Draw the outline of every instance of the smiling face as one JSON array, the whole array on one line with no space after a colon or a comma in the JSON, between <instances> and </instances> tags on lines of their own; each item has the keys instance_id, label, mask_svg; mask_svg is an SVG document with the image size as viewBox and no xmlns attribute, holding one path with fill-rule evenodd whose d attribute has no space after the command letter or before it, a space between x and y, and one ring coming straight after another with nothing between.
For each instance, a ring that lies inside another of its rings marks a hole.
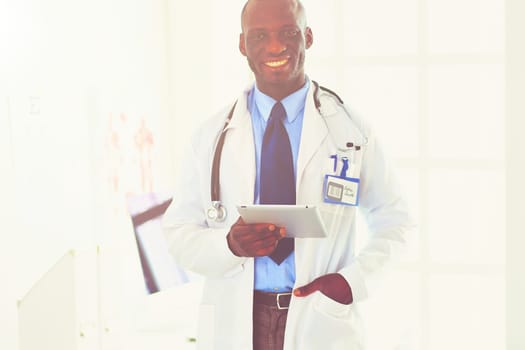
<instances>
[{"instance_id":1,"label":"smiling face","mask_svg":"<svg viewBox=\"0 0 525 350\"><path fill-rule=\"evenodd\" d=\"M240 36L239 47L241 53L245 56L257 82L257 86L261 91L277 100L280 100L302 87L305 83L304 63L305 59L305 50L312 46L313 36L310 28L306 27L306 21L303 7L295 0L249 0L243 12L242 19L242 32Z\"/></svg>"}]
</instances>

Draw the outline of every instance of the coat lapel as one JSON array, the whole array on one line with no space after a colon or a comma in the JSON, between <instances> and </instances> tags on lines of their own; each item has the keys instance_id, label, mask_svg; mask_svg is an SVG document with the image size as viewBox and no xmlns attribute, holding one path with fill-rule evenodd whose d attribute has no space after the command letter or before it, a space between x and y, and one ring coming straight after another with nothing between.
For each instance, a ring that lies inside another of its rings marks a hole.
<instances>
[{"instance_id":1,"label":"coat lapel","mask_svg":"<svg viewBox=\"0 0 525 350\"><path fill-rule=\"evenodd\" d=\"M255 157L253 133L251 117L247 107L247 98L248 90L243 93L238 99L231 121L227 127L228 136L226 138L229 150L223 154L229 159L224 163L225 167L220 169L224 171L225 181L228 177L228 181L234 188L230 192L224 191L225 198L230 193L237 193L236 198L232 198L235 204L246 203L253 203L253 199L255 179ZM226 155L232 155L231 158Z\"/></svg>"},{"instance_id":2,"label":"coat lapel","mask_svg":"<svg viewBox=\"0 0 525 350\"><path fill-rule=\"evenodd\" d=\"M305 105L305 109L303 123L297 166L297 174L296 187L298 191L303 177L305 168L309 163L311 159L317 151L324 140L327 136L328 130L322 116L320 115L313 102L313 86L311 86L308 93Z\"/></svg>"}]
</instances>

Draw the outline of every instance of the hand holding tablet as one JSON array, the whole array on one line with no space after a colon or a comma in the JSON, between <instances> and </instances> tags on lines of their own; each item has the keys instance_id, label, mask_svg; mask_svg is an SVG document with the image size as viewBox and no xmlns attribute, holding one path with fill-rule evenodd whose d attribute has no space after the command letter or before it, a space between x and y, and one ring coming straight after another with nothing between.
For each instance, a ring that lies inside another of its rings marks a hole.
<instances>
[{"instance_id":1,"label":"hand holding tablet","mask_svg":"<svg viewBox=\"0 0 525 350\"><path fill-rule=\"evenodd\" d=\"M321 216L317 207L308 205L237 205L238 211L245 223L272 223L279 227L286 227L286 237L303 238L317 238L326 237L327 235Z\"/></svg>"}]
</instances>

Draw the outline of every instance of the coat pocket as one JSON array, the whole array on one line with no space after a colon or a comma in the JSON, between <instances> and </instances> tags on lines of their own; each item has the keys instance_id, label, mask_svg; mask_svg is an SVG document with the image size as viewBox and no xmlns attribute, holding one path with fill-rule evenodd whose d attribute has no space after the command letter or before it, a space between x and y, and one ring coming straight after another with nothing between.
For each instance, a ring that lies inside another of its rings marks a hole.
<instances>
[{"instance_id":1,"label":"coat pocket","mask_svg":"<svg viewBox=\"0 0 525 350\"><path fill-rule=\"evenodd\" d=\"M364 333L361 320L357 313L354 305L345 305L337 302L327 297L321 293L316 293L313 305L314 312L311 316L308 334L315 334L315 336L308 340L308 345L304 344L304 349L319 349L321 348L333 350L344 350L351 349L360 350L364 349Z\"/></svg>"},{"instance_id":2,"label":"coat pocket","mask_svg":"<svg viewBox=\"0 0 525 350\"><path fill-rule=\"evenodd\" d=\"M331 317L342 319L350 318L351 314L351 310L353 306L351 304L349 305L342 304L328 297L321 293L316 294L317 299L314 305L314 309L316 309L316 311Z\"/></svg>"}]
</instances>

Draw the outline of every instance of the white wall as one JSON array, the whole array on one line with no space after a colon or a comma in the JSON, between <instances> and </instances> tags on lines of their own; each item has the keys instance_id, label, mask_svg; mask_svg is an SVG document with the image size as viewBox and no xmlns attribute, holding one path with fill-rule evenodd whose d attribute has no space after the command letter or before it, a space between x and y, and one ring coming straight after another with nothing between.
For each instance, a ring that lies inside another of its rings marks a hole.
<instances>
[{"instance_id":1,"label":"white wall","mask_svg":"<svg viewBox=\"0 0 525 350\"><path fill-rule=\"evenodd\" d=\"M143 118L155 137L152 159L156 190L166 190L171 177L169 133L167 126L169 120L167 33L167 2L146 0L78 1L54 0L1 0L0 5L0 191L1 243L0 250L2 285L0 294L0 349L12 350L17 348L16 302L41 275L71 247L89 247L114 240L108 228L115 211L122 211L125 193L141 191L136 159L125 160L120 170L121 183L118 190L113 190L109 177L113 168L120 163L108 155L109 123L112 117L116 124L121 113L127 116L127 129L135 130ZM125 134L126 128L121 127L120 148L134 151L133 134Z\"/></svg>"}]
</instances>

